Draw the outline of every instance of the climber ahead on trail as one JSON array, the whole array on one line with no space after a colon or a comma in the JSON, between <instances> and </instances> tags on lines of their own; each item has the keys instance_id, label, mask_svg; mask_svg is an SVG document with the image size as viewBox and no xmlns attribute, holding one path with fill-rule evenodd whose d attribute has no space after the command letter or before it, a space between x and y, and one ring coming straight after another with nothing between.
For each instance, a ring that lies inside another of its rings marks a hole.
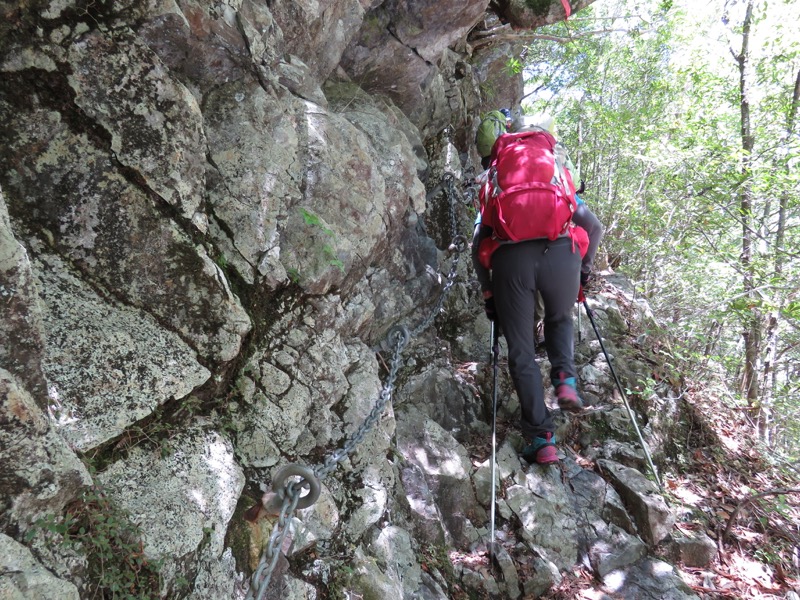
<instances>
[{"instance_id":1,"label":"climber ahead on trail","mask_svg":"<svg viewBox=\"0 0 800 600\"><path fill-rule=\"evenodd\" d=\"M528 461L547 465L558 461L555 445L555 425L545 403L541 373L535 359L534 320L536 293L540 292L544 303L546 348L551 365L551 379L561 410L580 411L583 405L577 393L573 346L572 306L578 297L582 259L591 243L586 231L572 222L578 205L571 175L556 153L556 140L545 124L521 120L513 133L500 134L491 148L489 173L479 179L485 182L481 189L481 211L473 239L473 261L483 293L487 317L498 322L507 340L510 373L519 398L522 414L521 428L527 444L521 455Z\"/></svg>"},{"instance_id":2,"label":"climber ahead on trail","mask_svg":"<svg viewBox=\"0 0 800 600\"><path fill-rule=\"evenodd\" d=\"M498 137L510 130L511 124L511 113L509 109L504 108L489 112L484 116L479 125L476 135L476 145L478 152L481 157L481 165L484 170L489 168L492 148Z\"/></svg>"}]
</instances>

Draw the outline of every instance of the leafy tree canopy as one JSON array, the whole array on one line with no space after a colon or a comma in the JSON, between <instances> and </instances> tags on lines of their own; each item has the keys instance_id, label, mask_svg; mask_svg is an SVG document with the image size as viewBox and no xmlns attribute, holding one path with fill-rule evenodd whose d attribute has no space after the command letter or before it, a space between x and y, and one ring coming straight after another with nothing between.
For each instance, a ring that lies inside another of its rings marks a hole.
<instances>
[{"instance_id":1,"label":"leafy tree canopy","mask_svg":"<svg viewBox=\"0 0 800 600\"><path fill-rule=\"evenodd\" d=\"M797 379L800 363L800 296L797 291L800 268L800 147L796 122L800 75L800 3L790 1L734 0L700 3L689 0L599 0L566 22L544 28L523 53L526 94L523 105L525 112L546 112L557 116L559 137L571 148L572 157L588 187L584 198L608 228L603 244L611 265L640 283L640 292L686 342L684 367L697 379L709 370L723 373L730 385L731 397L749 411L763 440L796 455L800 452L800 406Z\"/></svg>"}]
</instances>

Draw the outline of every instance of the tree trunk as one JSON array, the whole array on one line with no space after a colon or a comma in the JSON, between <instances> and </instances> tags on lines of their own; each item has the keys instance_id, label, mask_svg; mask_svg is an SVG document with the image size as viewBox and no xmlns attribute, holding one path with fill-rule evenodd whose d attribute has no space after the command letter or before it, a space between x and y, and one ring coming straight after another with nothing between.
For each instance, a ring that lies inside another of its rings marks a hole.
<instances>
[{"instance_id":1,"label":"tree trunk","mask_svg":"<svg viewBox=\"0 0 800 600\"><path fill-rule=\"evenodd\" d=\"M780 309L784 303L779 293L774 293L773 308L768 317L765 339L765 356L762 377L762 390L761 405L771 411L774 399L774 390L777 379L776 365L779 330ZM786 228L786 217L790 193L783 189L780 195L778 217L773 254L773 280L777 282L781 281L783 277L784 247ZM792 95L783 142L789 144L794 134L796 118L800 101L800 70L798 70ZM790 165L786 162L782 165L776 164L776 170L782 169L789 175Z\"/></svg>"},{"instance_id":2,"label":"tree trunk","mask_svg":"<svg viewBox=\"0 0 800 600\"><path fill-rule=\"evenodd\" d=\"M748 402L748 406L755 421L760 423L759 386L759 363L762 341L762 318L755 280L756 276L753 253L755 232L753 211L754 205L754 195L752 187L752 154L754 143L750 119L750 83L749 46L753 8L753 0L748 0L742 31L742 50L736 57L739 67L741 128L740 132L743 153L740 172L741 184L739 191L740 214L742 221L742 250L740 258L743 275L743 289L750 311L743 323L743 335L745 346L745 360L742 371L741 392Z\"/></svg>"}]
</instances>

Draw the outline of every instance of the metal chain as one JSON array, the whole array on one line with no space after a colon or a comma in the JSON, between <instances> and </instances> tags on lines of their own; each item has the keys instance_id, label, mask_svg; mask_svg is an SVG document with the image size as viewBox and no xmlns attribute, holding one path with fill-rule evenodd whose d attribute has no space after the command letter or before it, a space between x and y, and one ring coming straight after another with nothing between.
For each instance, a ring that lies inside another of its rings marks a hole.
<instances>
[{"instance_id":1,"label":"metal chain","mask_svg":"<svg viewBox=\"0 0 800 600\"><path fill-rule=\"evenodd\" d=\"M473 207L476 211L480 208L478 199L479 195L480 183L470 174L468 182L462 180L463 193L459 192L455 187L454 183L455 179L452 174L448 173L444 176L448 186L448 193L451 198L457 198L463 205Z\"/></svg>"},{"instance_id":2,"label":"metal chain","mask_svg":"<svg viewBox=\"0 0 800 600\"><path fill-rule=\"evenodd\" d=\"M335 451L329 455L324 464L314 469L315 475L321 480L327 477L345 457L349 455L364 438L369 431L378 421L386 405L391 398L395 379L401 363L402 351L411 339L406 327L396 327L391 329L387 338L390 343L394 340L394 351L389 373L379 397L368 416L359 428L346 442L342 448Z\"/></svg>"},{"instance_id":3,"label":"metal chain","mask_svg":"<svg viewBox=\"0 0 800 600\"><path fill-rule=\"evenodd\" d=\"M327 457L324 464L316 466L312 472L318 481L322 481L335 470L338 464L354 451L374 425L378 422L386 406L390 402L394 387L394 383L401 365L403 351L412 338L424 331L435 319L456 279L460 255L468 246L466 238L457 234L457 223L455 205L456 197L466 203L464 196L460 196L455 189L454 176L447 172L444 176L447 187L449 217L453 238L448 250L453 253L453 261L440 295L431 312L418 326L411 331L404 325L397 325L391 328L387 335L386 341L393 352L388 374L380 394L369 414L361 425L344 444L342 448L336 450ZM245 600L262 600L269 584L273 572L278 560L283 542L290 528L290 516L294 513L301 498L302 482L290 482L286 479L280 483L284 486L273 490L282 501L278 519L274 525L269 542L262 555L257 568L251 578L251 585Z\"/></svg>"},{"instance_id":4,"label":"metal chain","mask_svg":"<svg viewBox=\"0 0 800 600\"><path fill-rule=\"evenodd\" d=\"M458 195L455 188L455 178L452 173L446 173L444 177L447 188L449 220L453 237L452 241L448 249L454 253L451 268L442 291L432 311L411 333L412 337L415 337L430 326L435 319L442 307L447 295L454 284L457 273L460 256L467 248L467 239L463 236L457 235L458 228L457 223L455 206L456 198L460 197L464 201L462 196Z\"/></svg>"},{"instance_id":5,"label":"metal chain","mask_svg":"<svg viewBox=\"0 0 800 600\"><path fill-rule=\"evenodd\" d=\"M279 515L272 532L266 548L265 548L258 566L251 579L251 586L247 596L248 600L254 597L252 593L254 589L258 590L254 600L263 600L275 567L280 556L280 549L289 530L289 519L294 512L300 498L300 488L296 487L294 482L289 482L284 490L286 490Z\"/></svg>"}]
</instances>

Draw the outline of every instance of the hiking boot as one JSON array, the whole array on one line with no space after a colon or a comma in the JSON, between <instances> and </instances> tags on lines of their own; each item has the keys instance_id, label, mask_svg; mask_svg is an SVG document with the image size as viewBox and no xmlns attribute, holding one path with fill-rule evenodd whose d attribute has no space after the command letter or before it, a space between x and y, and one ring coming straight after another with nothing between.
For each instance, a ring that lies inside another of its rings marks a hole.
<instances>
[{"instance_id":1,"label":"hiking boot","mask_svg":"<svg viewBox=\"0 0 800 600\"><path fill-rule=\"evenodd\" d=\"M540 437L535 437L528 446L526 446L521 455L527 462L532 463L534 462L542 465L551 464L559 461L556 451L555 445L556 439L554 433L547 432L544 438Z\"/></svg>"},{"instance_id":2,"label":"hiking boot","mask_svg":"<svg viewBox=\"0 0 800 600\"><path fill-rule=\"evenodd\" d=\"M578 395L576 387L576 381L574 377L567 377L565 372L560 372L558 380L553 380L558 404L562 411L577 412L583 409L583 403Z\"/></svg>"}]
</instances>

